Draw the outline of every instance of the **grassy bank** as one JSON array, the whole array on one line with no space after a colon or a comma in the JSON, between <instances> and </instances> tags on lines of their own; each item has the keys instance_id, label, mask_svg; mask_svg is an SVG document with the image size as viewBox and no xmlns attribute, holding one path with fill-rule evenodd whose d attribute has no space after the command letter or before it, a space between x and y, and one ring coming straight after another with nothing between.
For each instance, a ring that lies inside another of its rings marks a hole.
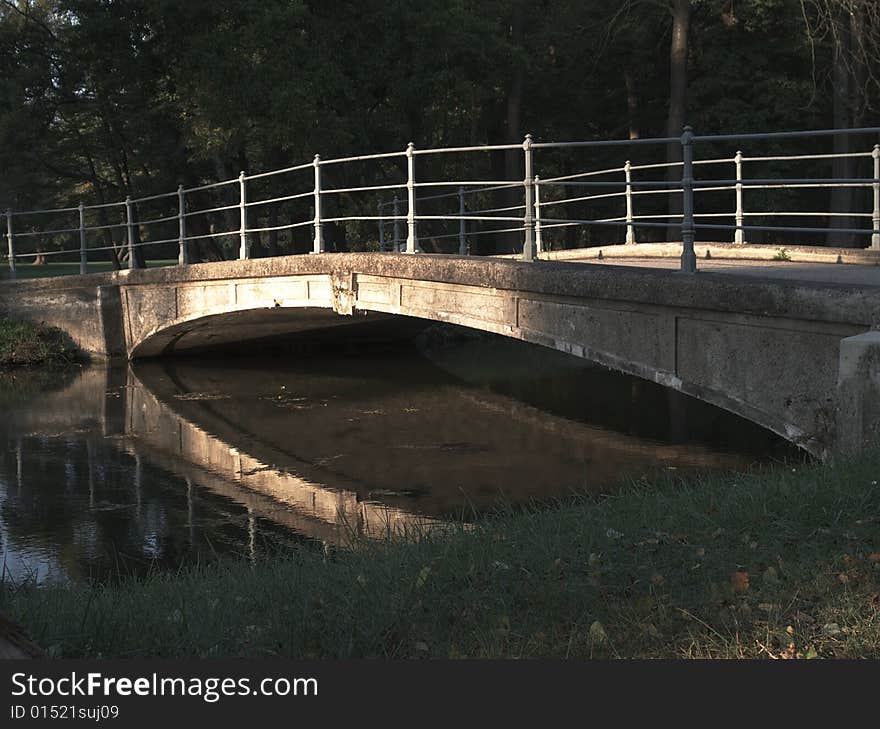
<instances>
[{"instance_id":1,"label":"grassy bank","mask_svg":"<svg viewBox=\"0 0 880 729\"><path fill-rule=\"evenodd\" d=\"M7 319L0 316L0 368L18 367L51 366L66 364L76 359L76 350L69 338L59 329L41 324L35 324Z\"/></svg>"},{"instance_id":2,"label":"grassy bank","mask_svg":"<svg viewBox=\"0 0 880 729\"><path fill-rule=\"evenodd\" d=\"M427 535L420 542L365 545L360 551L327 555L304 550L272 563L234 561L97 588L4 586L0 608L22 623L37 642L59 657L163 656L460 657L880 657L880 454L839 464L781 467L764 474L714 476L655 484L633 484L605 499L586 497L496 516L467 531Z\"/></svg>"}]
</instances>

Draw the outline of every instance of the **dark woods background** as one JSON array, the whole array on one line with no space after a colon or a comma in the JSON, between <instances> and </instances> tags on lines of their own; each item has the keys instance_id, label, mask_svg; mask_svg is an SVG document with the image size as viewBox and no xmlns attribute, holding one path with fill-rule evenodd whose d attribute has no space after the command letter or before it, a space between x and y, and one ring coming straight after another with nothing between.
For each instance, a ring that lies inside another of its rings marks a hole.
<instances>
[{"instance_id":1,"label":"dark woods background","mask_svg":"<svg viewBox=\"0 0 880 729\"><path fill-rule=\"evenodd\" d=\"M21 210L111 201L156 193L310 161L316 152L328 157L403 149L411 139L418 148L522 141L525 132L546 141L679 135L685 122L703 134L873 125L880 117L880 0L411 0L1 0L0 15L0 206ZM522 179L522 152L418 158L417 180ZM679 148L536 154L536 170L542 177L622 164L630 154L635 165L678 158ZM403 160L327 168L326 188L404 181ZM752 174L870 176L870 158L782 167L767 164ZM809 148L757 142L743 153L870 151L877 138L816 139ZM311 230L307 227L253 235L253 253L260 256L309 249ZM379 203L390 213L392 193L327 197L323 215L376 215ZM326 234L331 250L376 245L376 223L329 224ZM310 218L310 199L252 210L249 226L268 227ZM312 170L250 184L250 199L310 190ZM866 190L814 191L816 210L869 210ZM622 237L622 231L574 227L558 231L553 246L588 244ZM238 240L217 235L192 243L195 260L235 256ZM237 209L191 218L191 234L237 230ZM426 250L456 249L454 224L419 227ZM236 185L188 196L190 210L237 202ZM140 220L174 213L176 197L137 206ZM521 202L521 189L508 193L470 197L467 206ZM800 205L779 191L752 194L750 205ZM471 245L476 253L514 247L517 242L490 235ZM619 214L619 200L565 213L598 217ZM68 246L57 236L23 240L34 252ZM426 202L423 213L457 212L457 199ZM117 222L118 208L90 213L89 226ZM867 241L831 231L821 242L864 246ZM173 220L166 229L138 230L147 240L175 236ZM665 200L646 195L640 212L664 212ZM737 147L703 147L697 156L733 155ZM106 230L101 239L114 243L125 231ZM664 231L642 230L639 239L658 239ZM21 225L60 225L37 218Z\"/></svg>"}]
</instances>

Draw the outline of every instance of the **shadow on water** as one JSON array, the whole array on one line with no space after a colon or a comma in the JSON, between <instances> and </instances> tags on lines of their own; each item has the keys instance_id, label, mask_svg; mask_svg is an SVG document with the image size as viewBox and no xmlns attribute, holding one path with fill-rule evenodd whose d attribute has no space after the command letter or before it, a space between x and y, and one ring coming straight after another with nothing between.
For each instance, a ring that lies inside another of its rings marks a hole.
<instances>
[{"instance_id":1,"label":"shadow on water","mask_svg":"<svg viewBox=\"0 0 880 729\"><path fill-rule=\"evenodd\" d=\"M605 491L626 478L647 478L664 471L745 469L771 458L797 457L793 449L774 436L731 415L652 385L590 366L582 360L512 341L455 335L440 342L429 334L420 337L420 351L406 344L365 352L363 348L291 347L282 354L267 349L259 357L207 356L187 359L143 361L121 369L85 368L58 390L39 388L7 401L0 434L7 444L0 456L0 539L5 576L15 580L96 580L237 554L254 559L294 543L341 547L359 539L411 532L476 515L501 503L521 504L583 491Z\"/></svg>"}]
</instances>

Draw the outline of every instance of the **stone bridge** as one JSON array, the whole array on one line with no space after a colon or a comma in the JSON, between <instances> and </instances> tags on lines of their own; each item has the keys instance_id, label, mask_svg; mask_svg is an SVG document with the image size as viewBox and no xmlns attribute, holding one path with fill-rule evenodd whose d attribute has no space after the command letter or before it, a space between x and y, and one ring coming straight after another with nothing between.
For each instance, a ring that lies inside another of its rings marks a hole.
<instances>
[{"instance_id":1,"label":"stone bridge","mask_svg":"<svg viewBox=\"0 0 880 729\"><path fill-rule=\"evenodd\" d=\"M703 272L696 276L661 270L560 262L535 262L452 256L343 253L242 260L51 279L13 281L0 285L0 312L61 327L85 351L99 358L141 358L368 320L403 317L456 324L550 347L656 382L725 409L772 430L815 455L861 450L880 430L880 287L762 279Z\"/></svg>"}]
</instances>

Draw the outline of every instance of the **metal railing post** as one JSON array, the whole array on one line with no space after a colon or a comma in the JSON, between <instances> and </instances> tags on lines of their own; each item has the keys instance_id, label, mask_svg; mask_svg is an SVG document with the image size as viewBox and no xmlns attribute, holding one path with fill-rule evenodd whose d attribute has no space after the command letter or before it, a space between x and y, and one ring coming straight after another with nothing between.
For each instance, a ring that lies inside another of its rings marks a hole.
<instances>
[{"instance_id":1,"label":"metal railing post","mask_svg":"<svg viewBox=\"0 0 880 729\"><path fill-rule=\"evenodd\" d=\"M534 200L535 222L535 243L537 252L541 254L544 250L543 245L540 206L540 194L539 189L540 180L538 175L535 175L534 180Z\"/></svg>"},{"instance_id":2,"label":"metal railing post","mask_svg":"<svg viewBox=\"0 0 880 729\"><path fill-rule=\"evenodd\" d=\"M383 213L382 211L383 205L380 201L377 205L379 237L379 250L384 253L386 248L385 243L385 237Z\"/></svg>"},{"instance_id":3,"label":"metal railing post","mask_svg":"<svg viewBox=\"0 0 880 729\"><path fill-rule=\"evenodd\" d=\"M695 232L694 227L693 182L693 148L692 144L693 132L691 126L685 126L681 137L682 151L682 187L683 193L682 240L681 271L687 273L696 273L696 257L694 247Z\"/></svg>"},{"instance_id":4,"label":"metal railing post","mask_svg":"<svg viewBox=\"0 0 880 729\"><path fill-rule=\"evenodd\" d=\"M320 157L317 153L313 159L314 175L314 230L313 253L321 253L325 252L322 229L321 208L321 189L320 166Z\"/></svg>"},{"instance_id":5,"label":"metal railing post","mask_svg":"<svg viewBox=\"0 0 880 729\"><path fill-rule=\"evenodd\" d=\"M14 242L12 218L12 210L8 208L6 212L7 232L7 236L10 277L15 278L16 276L16 270L14 246Z\"/></svg>"},{"instance_id":6,"label":"metal railing post","mask_svg":"<svg viewBox=\"0 0 880 729\"><path fill-rule=\"evenodd\" d=\"M179 246L178 265L184 265L189 263L189 257L186 245L186 218L185 195L183 186L181 183L178 188L178 204L179 208L178 212L179 234Z\"/></svg>"},{"instance_id":7,"label":"metal railing post","mask_svg":"<svg viewBox=\"0 0 880 729\"><path fill-rule=\"evenodd\" d=\"M535 261L533 190L532 140L531 135L527 134L523 142L525 174L524 179L524 201L525 205L524 222L524 239L522 261Z\"/></svg>"},{"instance_id":8,"label":"metal railing post","mask_svg":"<svg viewBox=\"0 0 880 729\"><path fill-rule=\"evenodd\" d=\"M87 274L87 257L86 240L85 217L85 210L83 202L81 200L78 205L79 223L80 258L80 274Z\"/></svg>"},{"instance_id":9,"label":"metal railing post","mask_svg":"<svg viewBox=\"0 0 880 729\"><path fill-rule=\"evenodd\" d=\"M408 208L407 219L408 231L406 252L412 254L417 253L417 239L415 214L415 187L414 164L414 145L411 141L407 146L406 152L408 177L407 182Z\"/></svg>"},{"instance_id":10,"label":"metal railing post","mask_svg":"<svg viewBox=\"0 0 880 729\"><path fill-rule=\"evenodd\" d=\"M629 160L626 160L624 167L626 191L625 189L626 213L626 222L627 226L625 243L629 245L636 243L633 221L633 207L631 177L631 164Z\"/></svg>"},{"instance_id":11,"label":"metal railing post","mask_svg":"<svg viewBox=\"0 0 880 729\"><path fill-rule=\"evenodd\" d=\"M241 171L239 176L240 194L240 244L239 259L244 260L250 258L250 247L247 234L246 186L246 176L244 171Z\"/></svg>"},{"instance_id":12,"label":"metal railing post","mask_svg":"<svg viewBox=\"0 0 880 729\"><path fill-rule=\"evenodd\" d=\"M399 214L399 198L395 195L393 202L392 214L394 218L393 223L393 248L395 253L400 252L400 222L398 218Z\"/></svg>"},{"instance_id":13,"label":"metal railing post","mask_svg":"<svg viewBox=\"0 0 880 729\"><path fill-rule=\"evenodd\" d=\"M135 253L135 235L132 203L130 195L125 198L126 217L127 239L129 258L128 269L134 269L139 267L137 261Z\"/></svg>"},{"instance_id":14,"label":"metal railing post","mask_svg":"<svg viewBox=\"0 0 880 729\"><path fill-rule=\"evenodd\" d=\"M743 226L744 215L743 198L742 169L742 153L739 149L734 158L735 164L736 186L735 184L736 196L736 204L735 221L736 227L734 241L735 245L743 245L745 241Z\"/></svg>"},{"instance_id":15,"label":"metal railing post","mask_svg":"<svg viewBox=\"0 0 880 729\"><path fill-rule=\"evenodd\" d=\"M464 187L460 185L458 189L459 205L459 255L467 255L466 228L464 217L466 213L464 193Z\"/></svg>"},{"instance_id":16,"label":"metal railing post","mask_svg":"<svg viewBox=\"0 0 880 729\"><path fill-rule=\"evenodd\" d=\"M871 249L880 250L880 144L875 144L872 152L874 177L873 186L873 209L872 222L873 226L872 241Z\"/></svg>"}]
</instances>

